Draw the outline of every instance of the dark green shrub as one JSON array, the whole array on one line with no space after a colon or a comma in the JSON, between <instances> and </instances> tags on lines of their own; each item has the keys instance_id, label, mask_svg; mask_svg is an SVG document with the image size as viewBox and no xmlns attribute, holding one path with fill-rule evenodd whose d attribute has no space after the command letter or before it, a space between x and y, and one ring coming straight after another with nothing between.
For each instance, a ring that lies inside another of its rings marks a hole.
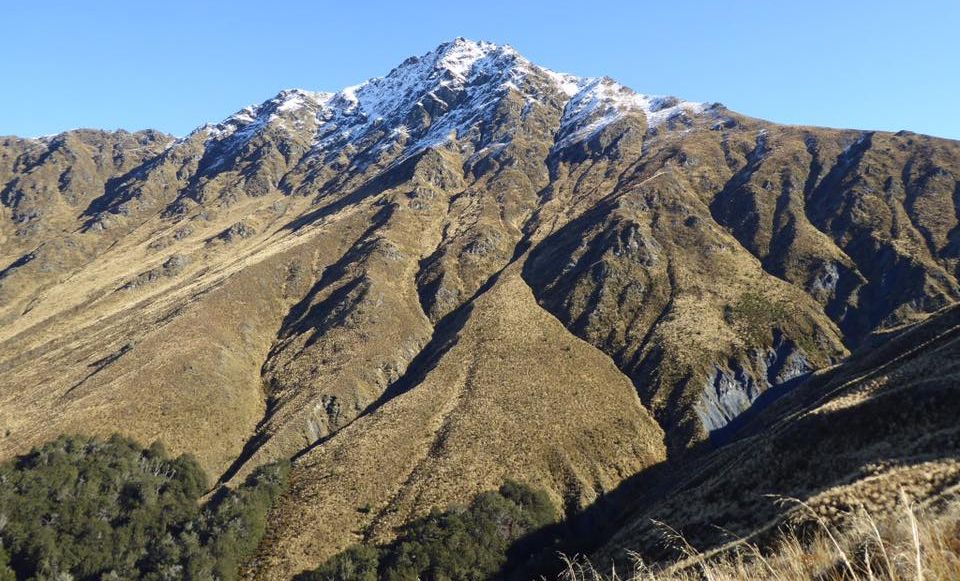
<instances>
[{"instance_id":1,"label":"dark green shrub","mask_svg":"<svg viewBox=\"0 0 960 581\"><path fill-rule=\"evenodd\" d=\"M217 497L206 507L199 528L214 563L214 572L220 579L232 579L244 559L255 551L265 532L267 512L286 487L289 471L289 462L284 462L262 466L255 470L238 489Z\"/></svg>"},{"instance_id":2,"label":"dark green shrub","mask_svg":"<svg viewBox=\"0 0 960 581\"><path fill-rule=\"evenodd\" d=\"M299 576L297 581L351 580L356 581L379 581L378 571L381 553L378 548L367 545L354 545L332 558L316 570Z\"/></svg>"},{"instance_id":3,"label":"dark green shrub","mask_svg":"<svg viewBox=\"0 0 960 581\"><path fill-rule=\"evenodd\" d=\"M207 489L206 477L197 462L187 454L171 460L159 443L144 449L131 440L115 436L106 441L91 438L64 436L0 466L0 542L9 554L10 566L19 578L52 578L68 575L77 580L111 578L176 579L235 579L240 562L252 553L262 536L268 508L285 487L288 469L284 463L260 468L237 490L221 489L215 501L202 508L198 501ZM3 561L0 554L0 580L4 580Z\"/></svg>"},{"instance_id":4,"label":"dark green shrub","mask_svg":"<svg viewBox=\"0 0 960 581\"><path fill-rule=\"evenodd\" d=\"M519 539L556 521L557 515L545 493L515 482L507 482L498 491L481 494L467 507L456 507L443 512L436 511L405 526L396 542L380 549L357 545L338 555L316 570L300 577L307 580L364 581L379 578L393 581L406 580L485 580L498 575L507 563L508 552Z\"/></svg>"},{"instance_id":5,"label":"dark green shrub","mask_svg":"<svg viewBox=\"0 0 960 581\"><path fill-rule=\"evenodd\" d=\"M9 554L1 544L0 546L0 581L16 581L16 577L13 570L9 567Z\"/></svg>"},{"instance_id":6,"label":"dark green shrub","mask_svg":"<svg viewBox=\"0 0 960 581\"><path fill-rule=\"evenodd\" d=\"M122 576L132 576L142 571L141 562L148 558L146 547L151 540L177 533L198 514L197 500L206 487L204 474L193 458L186 456L171 460L153 450L144 450L130 440L114 437L106 441L75 437L62 437L0 467L0 504L7 522L1 537L11 553L11 564L20 577L35 576L54 577L66 572L79 579L98 578L112 572Z\"/></svg>"}]
</instances>

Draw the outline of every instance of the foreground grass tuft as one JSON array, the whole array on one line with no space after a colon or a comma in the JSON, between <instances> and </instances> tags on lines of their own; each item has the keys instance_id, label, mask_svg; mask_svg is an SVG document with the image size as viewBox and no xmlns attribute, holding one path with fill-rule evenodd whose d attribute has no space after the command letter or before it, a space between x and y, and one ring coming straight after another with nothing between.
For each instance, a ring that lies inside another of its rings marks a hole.
<instances>
[{"instance_id":1,"label":"foreground grass tuft","mask_svg":"<svg viewBox=\"0 0 960 581\"><path fill-rule=\"evenodd\" d=\"M955 501L940 510L917 508L902 493L898 512L881 519L865 511L849 515L841 525L834 526L824 521L808 510L811 517L806 526L783 531L777 542L766 549L746 540L739 540L713 552L703 553L692 548L674 531L665 526L666 538L684 552L686 558L667 565L650 565L634 554L632 571L597 570L588 559L579 556L563 557L565 569L561 577L564 581L727 581L747 579L841 581L859 580L878 581L912 581L960 579L960 502ZM794 500L806 511L806 505Z\"/></svg>"}]
</instances>

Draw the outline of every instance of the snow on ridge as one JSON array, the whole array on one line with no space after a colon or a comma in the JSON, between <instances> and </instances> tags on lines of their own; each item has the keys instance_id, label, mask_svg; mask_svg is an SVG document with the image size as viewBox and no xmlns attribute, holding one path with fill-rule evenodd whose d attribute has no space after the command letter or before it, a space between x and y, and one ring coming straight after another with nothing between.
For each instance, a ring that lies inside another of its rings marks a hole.
<instances>
[{"instance_id":1,"label":"snow on ridge","mask_svg":"<svg viewBox=\"0 0 960 581\"><path fill-rule=\"evenodd\" d=\"M316 111L318 126L315 148L320 149L361 136L376 123L388 117L401 118L427 97L437 98L433 91L441 88L462 89L470 79L478 62L495 60L508 65L502 73L509 73L515 63L503 62L502 56L512 57L518 62L523 59L512 48L460 38L442 45L424 56L410 58L383 77L377 77L333 93L316 93L299 89L286 90L262 104L245 107L219 123L204 125L190 134L204 133L207 141L225 142L232 148L238 146L266 126L304 108L310 108ZM394 136L406 134L402 132L392 132Z\"/></svg>"},{"instance_id":2,"label":"snow on ridge","mask_svg":"<svg viewBox=\"0 0 960 581\"><path fill-rule=\"evenodd\" d=\"M564 73L560 73L544 68L540 67L541 72L551 79L557 88L569 98L574 97L577 93L581 91L587 79Z\"/></svg>"},{"instance_id":3,"label":"snow on ridge","mask_svg":"<svg viewBox=\"0 0 960 581\"><path fill-rule=\"evenodd\" d=\"M601 78L581 78L577 85L579 89L567 103L554 149L561 149L574 143L589 139L611 124L621 119L630 112L639 111L645 115L648 128L654 128L681 114L696 115L702 113L707 107L705 103L690 102L667 96L655 96L640 94L606 77Z\"/></svg>"},{"instance_id":4,"label":"snow on ridge","mask_svg":"<svg viewBox=\"0 0 960 581\"><path fill-rule=\"evenodd\" d=\"M518 54L510 46L500 46L492 43L481 41L470 41L463 38L459 38L451 42L441 46L437 51L436 67L447 70L460 78L466 78L476 62L494 53L500 52L512 54Z\"/></svg>"},{"instance_id":5,"label":"snow on ridge","mask_svg":"<svg viewBox=\"0 0 960 581\"><path fill-rule=\"evenodd\" d=\"M312 106L318 108L325 106L334 95L331 93L315 92L307 91L300 89L292 89L281 92L273 101L277 102L275 109L276 113L292 112L303 108Z\"/></svg>"},{"instance_id":6,"label":"snow on ridge","mask_svg":"<svg viewBox=\"0 0 960 581\"><path fill-rule=\"evenodd\" d=\"M523 79L536 68L511 47L459 38L419 57L411 57L392 70L388 74L342 90L330 101L331 109L328 114L328 122L332 130L320 130L314 149L325 150L355 138L360 138L388 119L391 125L404 124L412 113L417 116L428 107L437 107L443 112L433 118L425 133L406 145L405 158L466 131L482 116L496 99L510 89L517 90ZM399 137L408 138L415 128L406 126L402 132L390 131L377 150L391 146Z\"/></svg>"},{"instance_id":7,"label":"snow on ridge","mask_svg":"<svg viewBox=\"0 0 960 581\"><path fill-rule=\"evenodd\" d=\"M245 107L218 124L206 124L196 129L187 136L172 143L176 145L202 133L206 149L216 151L216 158L211 160L206 171L211 171L222 166L231 154L246 144L265 127L279 122L284 129L290 130L296 128L299 123L295 123L293 128L286 122L292 118L295 119L298 111L305 109L319 116L334 96L333 93L312 92L300 89L288 89L280 92L273 98L260 104Z\"/></svg>"},{"instance_id":8,"label":"snow on ridge","mask_svg":"<svg viewBox=\"0 0 960 581\"><path fill-rule=\"evenodd\" d=\"M698 115L702 113L710 107L708 103L684 101L671 97L648 97L650 105L645 111L648 122L648 127L656 127L682 113L692 116Z\"/></svg>"},{"instance_id":9,"label":"snow on ridge","mask_svg":"<svg viewBox=\"0 0 960 581\"><path fill-rule=\"evenodd\" d=\"M333 94L307 91L299 89L283 90L275 97L258 105L250 105L238 111L220 123L214 124L206 124L193 131L191 135L201 132L206 132L208 139L220 140L232 137L239 137L252 134L261 128L281 118L286 114L290 114L304 108L323 109L333 96Z\"/></svg>"},{"instance_id":10,"label":"snow on ridge","mask_svg":"<svg viewBox=\"0 0 960 581\"><path fill-rule=\"evenodd\" d=\"M424 56L408 59L385 76L373 78L359 85L342 90L339 95L356 104L360 112L372 120L386 117L404 105L413 105L408 100L412 97L421 97L440 87L461 88L481 70L508 75L525 61L512 48L485 42L477 42L460 38L442 45ZM505 66L500 71L489 71L493 62Z\"/></svg>"},{"instance_id":11,"label":"snow on ridge","mask_svg":"<svg viewBox=\"0 0 960 581\"><path fill-rule=\"evenodd\" d=\"M278 122L289 129L288 120L302 118L300 111L315 115L314 151L331 153L367 137L378 140L374 152L399 143L404 147L404 158L464 134L491 112L497 101L508 91L522 92L531 106L541 98L539 84L524 83L531 76L546 80L567 100L554 150L588 138L631 111L643 111L651 129L682 113L697 115L707 107L703 104L686 102L670 97L656 97L639 94L607 78L589 78L555 72L531 63L510 46L458 38L419 57L410 57L383 77L376 77L333 93L317 93L298 89L286 90L262 104L245 108L218 124L204 126L194 132L206 132L207 139L221 142L230 149L237 148L266 126ZM418 130L416 121L429 108L429 125ZM383 133L370 133L382 128Z\"/></svg>"}]
</instances>

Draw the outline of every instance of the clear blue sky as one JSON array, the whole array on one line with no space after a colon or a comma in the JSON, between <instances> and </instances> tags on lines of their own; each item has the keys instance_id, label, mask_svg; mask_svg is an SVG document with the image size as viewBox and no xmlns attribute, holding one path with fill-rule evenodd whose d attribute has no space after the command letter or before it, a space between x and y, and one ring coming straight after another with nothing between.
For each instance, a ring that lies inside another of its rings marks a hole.
<instances>
[{"instance_id":1,"label":"clear blue sky","mask_svg":"<svg viewBox=\"0 0 960 581\"><path fill-rule=\"evenodd\" d=\"M35 136L80 127L141 129L150 127L181 135L202 123L221 120L243 106L265 100L284 88L335 90L383 74L406 57L425 53L441 42L459 36L511 44L534 62L561 71L591 76L608 75L641 92L677 95L691 100L718 101L737 111L779 122L891 130L903 129L960 139L960 3L955 0L873 1L857 0L735 1L521 1L284 1L84 1L0 0L0 134Z\"/></svg>"}]
</instances>

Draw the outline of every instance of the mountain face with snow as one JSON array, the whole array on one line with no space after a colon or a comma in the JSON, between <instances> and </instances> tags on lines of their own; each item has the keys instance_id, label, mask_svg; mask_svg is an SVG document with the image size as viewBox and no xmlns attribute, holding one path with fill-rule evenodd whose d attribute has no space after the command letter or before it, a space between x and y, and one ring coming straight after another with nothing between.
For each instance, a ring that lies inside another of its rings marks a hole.
<instances>
[{"instance_id":1,"label":"mountain face with snow","mask_svg":"<svg viewBox=\"0 0 960 581\"><path fill-rule=\"evenodd\" d=\"M316 93L299 90L285 91L260 106L246 108L217 126L206 126L198 130L229 151L238 148L271 125L299 133L309 124L313 134L312 153L331 160L345 150L362 151L368 164L389 150L402 150L401 160L450 141L469 141L476 151L504 144L505 135L483 130L496 122L496 116L505 99L519 100L529 109L553 101L566 101L555 144L558 150L586 140L632 112L644 114L651 128L682 114L701 114L706 106L670 98L653 98L638 94L610 79L581 78L556 73L533 64L510 47L457 39L420 58L410 58L385 76L333 93ZM301 119L304 109L310 120Z\"/></svg>"},{"instance_id":2,"label":"mountain face with snow","mask_svg":"<svg viewBox=\"0 0 960 581\"><path fill-rule=\"evenodd\" d=\"M713 105L640 94L608 78L581 78L540 68L509 47L457 39L376 78L335 93L289 90L179 139L157 132L73 131L41 139L0 138L0 458L8 458L65 432L125 434L197 456L213 482L234 483L268 460L294 458L292 488L274 512L253 576L285 579L359 540L388 541L400 526L427 511L466 500L511 478L544 487L558 507L574 513L652 465L681 461L731 434L754 404L807 384L883 330L914 322L960 299L960 144L927 136L775 125Z\"/></svg>"}]
</instances>

